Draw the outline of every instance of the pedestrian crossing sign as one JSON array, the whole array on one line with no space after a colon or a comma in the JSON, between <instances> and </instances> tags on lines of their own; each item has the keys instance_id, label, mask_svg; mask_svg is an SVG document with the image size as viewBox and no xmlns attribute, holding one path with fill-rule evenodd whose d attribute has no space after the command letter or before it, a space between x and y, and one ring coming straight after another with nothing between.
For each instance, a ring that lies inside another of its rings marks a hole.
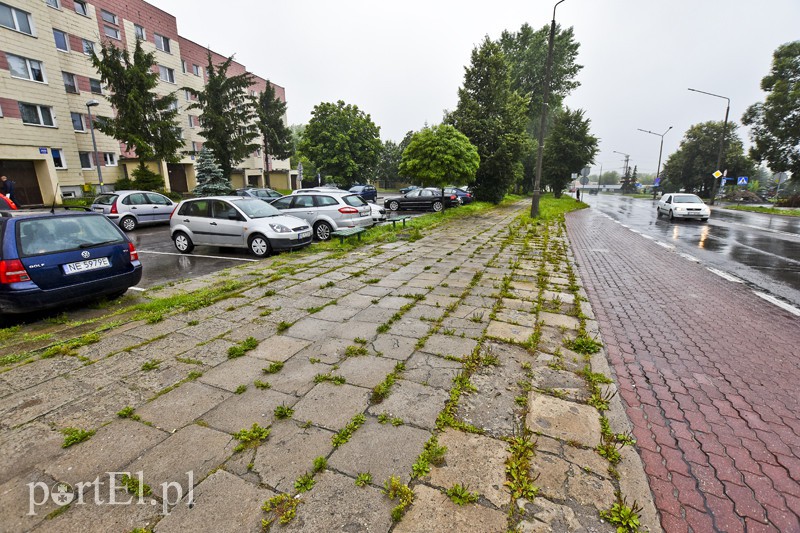
<instances>
[{"instance_id":1,"label":"pedestrian crossing sign","mask_svg":"<svg viewBox=\"0 0 800 533\"><path fill-rule=\"evenodd\" d=\"M747 177L742 176L737 178L737 185L747 185L748 183L748 177Z\"/></svg>"}]
</instances>

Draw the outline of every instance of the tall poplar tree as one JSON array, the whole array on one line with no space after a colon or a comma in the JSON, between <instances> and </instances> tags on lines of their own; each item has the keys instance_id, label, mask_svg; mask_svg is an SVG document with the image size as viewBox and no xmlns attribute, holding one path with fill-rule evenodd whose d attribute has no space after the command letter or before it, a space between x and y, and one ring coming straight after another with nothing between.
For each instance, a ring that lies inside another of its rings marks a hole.
<instances>
[{"instance_id":1,"label":"tall poplar tree","mask_svg":"<svg viewBox=\"0 0 800 533\"><path fill-rule=\"evenodd\" d=\"M126 144L136 155L139 160L139 173L145 172L145 161L152 160L173 162L178 160L177 152L182 148L181 131L177 119L177 107L174 95L160 96L153 91L158 85L160 76L152 70L155 63L155 53L142 50L141 42L137 39L133 55L109 42L103 42L100 51L100 55L93 54L90 61L98 71L102 82L108 87L109 93L106 97L115 110L115 116L98 118L95 125L103 133Z\"/></svg>"},{"instance_id":2,"label":"tall poplar tree","mask_svg":"<svg viewBox=\"0 0 800 533\"><path fill-rule=\"evenodd\" d=\"M477 147L481 162L476 175L474 190L477 199L499 203L508 191L512 184L520 178L522 173L521 160L526 148L530 146L526 134L528 98L521 95L512 88L509 65L499 45L486 37L479 47L473 49L470 66L466 68L463 87L458 90L459 98L457 108L446 116L445 122L452 125L468 137L471 143Z\"/></svg>"},{"instance_id":3,"label":"tall poplar tree","mask_svg":"<svg viewBox=\"0 0 800 533\"><path fill-rule=\"evenodd\" d=\"M289 158L292 153L292 132L284 122L287 104L279 99L272 85L268 79L266 89L259 93L256 110L257 114L257 124L263 140L265 155L265 169L269 168L266 163L269 156L280 160Z\"/></svg>"},{"instance_id":4,"label":"tall poplar tree","mask_svg":"<svg viewBox=\"0 0 800 533\"><path fill-rule=\"evenodd\" d=\"M208 60L206 86L201 90L183 87L198 100L187 107L190 109L199 109L201 113L200 121L201 129L200 133L205 139L204 145L212 151L226 179L230 179L233 167L260 147L256 140L260 134L256 122L257 115L254 100L248 92L253 84L252 74L246 73L228 76L227 72L233 60L233 55L219 65L213 65L212 53L208 50Z\"/></svg>"}]
</instances>

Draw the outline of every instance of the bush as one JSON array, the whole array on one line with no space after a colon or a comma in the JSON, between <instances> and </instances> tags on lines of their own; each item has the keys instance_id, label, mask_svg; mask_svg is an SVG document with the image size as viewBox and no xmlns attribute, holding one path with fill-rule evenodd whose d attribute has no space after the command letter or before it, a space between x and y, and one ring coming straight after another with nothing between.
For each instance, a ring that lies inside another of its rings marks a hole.
<instances>
[{"instance_id":1,"label":"bush","mask_svg":"<svg viewBox=\"0 0 800 533\"><path fill-rule=\"evenodd\" d=\"M137 189L149 191L156 191L164 188L164 178L159 174L150 170L149 168L142 166L138 166L132 173L134 177L132 184Z\"/></svg>"},{"instance_id":2,"label":"bush","mask_svg":"<svg viewBox=\"0 0 800 533\"><path fill-rule=\"evenodd\" d=\"M787 198L783 198L776 202L776 207L785 207L796 208L800 207L800 194L796 193Z\"/></svg>"}]
</instances>

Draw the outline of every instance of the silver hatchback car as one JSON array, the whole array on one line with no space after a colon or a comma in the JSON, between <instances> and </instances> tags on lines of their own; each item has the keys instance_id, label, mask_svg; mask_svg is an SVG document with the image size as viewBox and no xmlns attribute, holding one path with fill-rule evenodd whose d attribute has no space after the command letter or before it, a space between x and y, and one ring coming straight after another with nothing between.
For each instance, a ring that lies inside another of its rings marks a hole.
<instances>
[{"instance_id":1,"label":"silver hatchback car","mask_svg":"<svg viewBox=\"0 0 800 533\"><path fill-rule=\"evenodd\" d=\"M370 227L374 223L370 207L359 195L333 189L329 191L317 190L309 190L297 191L290 195L274 200L271 204L286 214L305 219L313 228L315 237L322 241L330 239L333 232L340 229L360 227Z\"/></svg>"},{"instance_id":2,"label":"silver hatchback car","mask_svg":"<svg viewBox=\"0 0 800 533\"><path fill-rule=\"evenodd\" d=\"M91 207L93 211L105 214L110 219L126 231L131 231L141 224L168 223L176 203L164 195L149 191L119 191L112 193L104 193L96 197Z\"/></svg>"},{"instance_id":3,"label":"silver hatchback car","mask_svg":"<svg viewBox=\"0 0 800 533\"><path fill-rule=\"evenodd\" d=\"M181 201L170 221L170 233L176 248L182 253L190 253L196 245L206 245L224 247L246 248L257 257L265 257L272 251L300 248L311 243L312 239L311 227L303 220L292 216L288 216L262 200L253 198L231 197L206 197Z\"/></svg>"}]
</instances>

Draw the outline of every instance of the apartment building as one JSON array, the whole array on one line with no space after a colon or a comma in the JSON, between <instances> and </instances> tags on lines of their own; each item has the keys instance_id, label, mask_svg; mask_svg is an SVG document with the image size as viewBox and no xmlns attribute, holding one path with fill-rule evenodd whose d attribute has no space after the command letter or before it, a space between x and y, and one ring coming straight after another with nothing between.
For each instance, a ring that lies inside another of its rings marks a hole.
<instances>
[{"instance_id":1,"label":"apartment building","mask_svg":"<svg viewBox=\"0 0 800 533\"><path fill-rule=\"evenodd\" d=\"M112 116L113 110L104 95L106 91L90 61L91 53L107 40L132 52L138 38L145 50L154 52L160 81L157 92L175 96L184 143L180 162L147 161L147 165L165 177L165 189L177 192L189 192L196 184L194 165L195 153L201 149L204 140L200 134L199 110L188 110L190 95L182 87L203 88L205 81L208 49L178 34L175 17L141 0L0 0L0 172L15 181L17 199L21 205L47 205L65 196L79 196L94 188L111 189L120 177L129 176L139 162L125 145L95 130L97 153L93 149L89 116ZM269 161L260 149L237 164L231 179L234 187L269 185L270 171L288 176L288 161ZM255 95L266 88L266 79L256 76L250 93ZM247 71L245 66L234 62L228 72L233 75ZM285 88L273 84L277 96L285 102ZM212 51L214 65L225 61L225 57Z\"/></svg>"}]
</instances>

